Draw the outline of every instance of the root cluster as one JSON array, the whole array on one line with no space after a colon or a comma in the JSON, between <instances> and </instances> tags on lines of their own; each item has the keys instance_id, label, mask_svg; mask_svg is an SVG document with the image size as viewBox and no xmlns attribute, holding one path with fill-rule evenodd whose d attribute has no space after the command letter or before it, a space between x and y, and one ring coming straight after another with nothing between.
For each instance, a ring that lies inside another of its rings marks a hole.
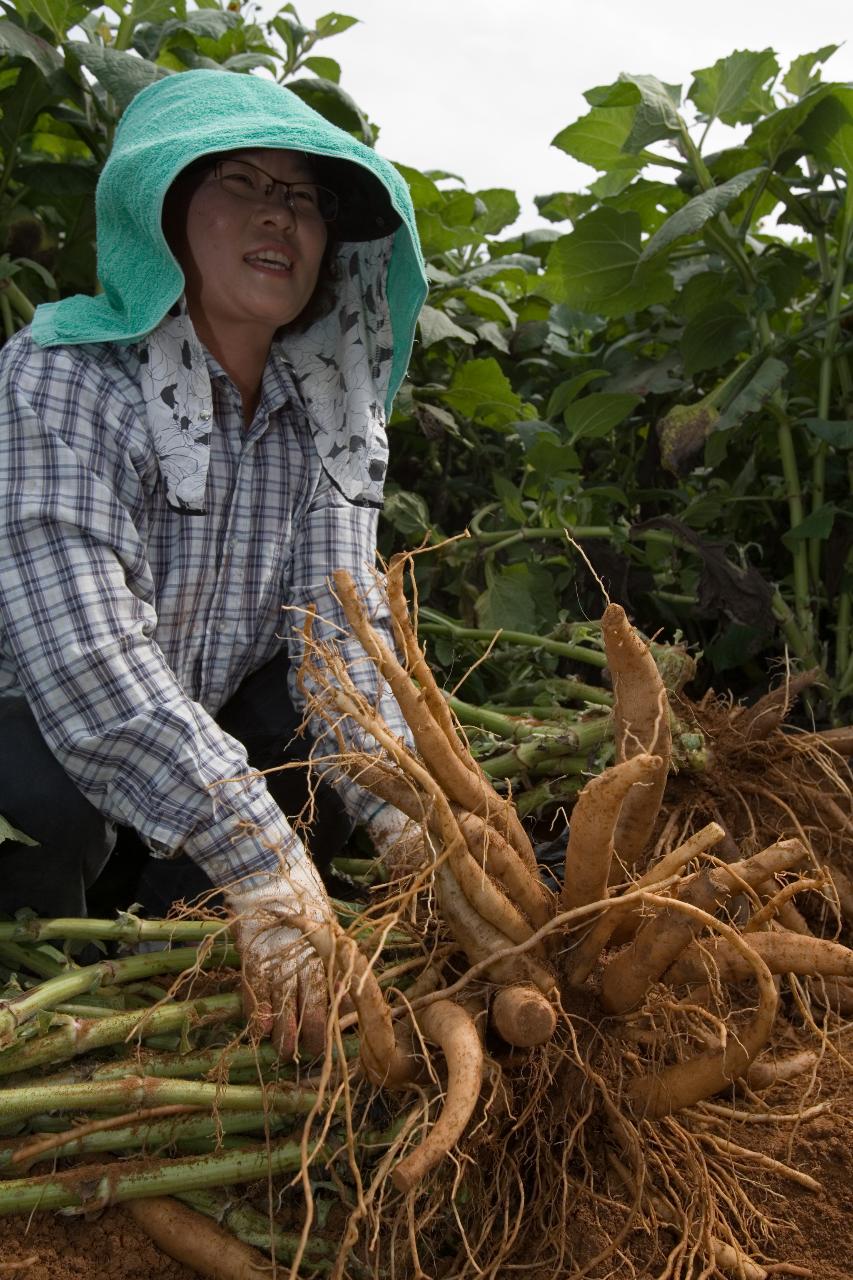
<instances>
[{"instance_id":1,"label":"root cluster","mask_svg":"<svg viewBox=\"0 0 853 1280\"><path fill-rule=\"evenodd\" d=\"M758 1153L732 1143L725 1118L737 1110L739 1089L751 1097L795 1068L810 1072L830 1041L813 1016L814 982L836 1010L852 973L853 951L793 923L798 895L819 896L821 923L839 899L825 861L834 840L824 820L818 849L814 822L731 822L731 809L751 813L746 789L715 803L685 783L666 790L671 761L670 702L650 652L617 605L607 607L602 625L614 690L615 763L581 790L574 807L562 884L545 885L510 799L498 795L470 754L415 639L404 601L402 560L392 564L387 582L398 653L382 641L344 573L335 582L352 630L395 694L411 730L413 746L393 737L361 696L332 646L313 642L309 623L303 677L314 712L339 734L345 771L403 812L423 831L423 858L384 887L376 906L415 927L434 951L415 987L395 1004L368 1000L366 986L351 988L358 1011L363 1072L378 1088L426 1092L429 1120L388 1174L405 1199L386 1197L368 1213L373 1273L497 1277L520 1265L539 1275L765 1276L772 1224L751 1199L743 1172L763 1163ZM850 794L833 748L792 739L816 813L829 760L834 806L849 808ZM774 1046L789 1016L804 1019L816 1035L813 1053L779 1061ZM751 754L781 731L784 703L741 725L738 749ZM375 740L375 755L347 758L340 726L347 717Z\"/></svg>"}]
</instances>

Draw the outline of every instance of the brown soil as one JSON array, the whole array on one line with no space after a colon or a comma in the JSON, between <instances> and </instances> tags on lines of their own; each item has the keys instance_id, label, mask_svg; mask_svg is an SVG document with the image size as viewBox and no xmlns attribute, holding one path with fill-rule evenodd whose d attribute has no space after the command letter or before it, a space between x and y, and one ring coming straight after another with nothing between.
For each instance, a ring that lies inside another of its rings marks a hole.
<instances>
[{"instance_id":1,"label":"brown soil","mask_svg":"<svg viewBox=\"0 0 853 1280\"><path fill-rule=\"evenodd\" d=\"M0 1219L0 1275L17 1280L195 1280L197 1273L167 1257L121 1208L112 1208L94 1220L48 1213Z\"/></svg>"}]
</instances>

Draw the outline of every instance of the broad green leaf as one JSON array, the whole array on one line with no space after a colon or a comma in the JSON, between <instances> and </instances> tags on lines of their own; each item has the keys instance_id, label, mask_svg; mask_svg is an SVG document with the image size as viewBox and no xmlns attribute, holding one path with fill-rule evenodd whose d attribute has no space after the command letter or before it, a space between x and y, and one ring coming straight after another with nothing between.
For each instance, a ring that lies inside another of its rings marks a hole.
<instances>
[{"instance_id":1,"label":"broad green leaf","mask_svg":"<svg viewBox=\"0 0 853 1280\"><path fill-rule=\"evenodd\" d=\"M784 153L787 160L802 154L805 148L799 133L805 122L820 103L833 94L838 86L827 84L819 84L797 103L774 112L758 122L746 140L746 145L752 150L766 157L769 167L774 168Z\"/></svg>"},{"instance_id":2,"label":"broad green leaf","mask_svg":"<svg viewBox=\"0 0 853 1280\"><path fill-rule=\"evenodd\" d=\"M581 391L592 382L610 376L607 369L590 369L559 384L552 393L547 406L546 417L551 419L563 414L568 405L573 402Z\"/></svg>"},{"instance_id":3,"label":"broad green leaf","mask_svg":"<svg viewBox=\"0 0 853 1280\"><path fill-rule=\"evenodd\" d=\"M552 222L567 220L574 221L583 214L591 209L595 202L594 196L587 194L556 192L550 194L535 196L534 201L540 216Z\"/></svg>"},{"instance_id":4,"label":"broad green leaf","mask_svg":"<svg viewBox=\"0 0 853 1280\"><path fill-rule=\"evenodd\" d=\"M198 9L188 12L184 18L173 18L163 24L160 34L162 44L176 33L185 32L195 37L218 40L230 29L234 27L238 20L236 14L226 10L212 9Z\"/></svg>"},{"instance_id":5,"label":"broad green leaf","mask_svg":"<svg viewBox=\"0 0 853 1280\"><path fill-rule=\"evenodd\" d=\"M555 622L555 609L553 581L547 571L524 563L507 567L499 571L491 568L487 572L487 589L476 602L475 609L479 625L489 630L513 630L536 634L542 632Z\"/></svg>"},{"instance_id":6,"label":"broad green leaf","mask_svg":"<svg viewBox=\"0 0 853 1280\"><path fill-rule=\"evenodd\" d=\"M661 263L641 263L641 225L639 216L632 212L622 213L603 206L582 218L572 232L555 243L549 256L546 274L538 289L553 299L585 312L607 316L621 316L654 304L668 302L674 293L673 281Z\"/></svg>"},{"instance_id":7,"label":"broad green leaf","mask_svg":"<svg viewBox=\"0 0 853 1280\"><path fill-rule=\"evenodd\" d=\"M320 78L304 78L287 82L287 87L331 123L345 130L370 147L374 140L374 132L373 128L352 97L337 85L331 81Z\"/></svg>"},{"instance_id":8,"label":"broad green leaf","mask_svg":"<svg viewBox=\"0 0 853 1280\"><path fill-rule=\"evenodd\" d=\"M316 76L336 83L340 83L341 69L339 63L329 57L313 56L304 59L303 65Z\"/></svg>"},{"instance_id":9,"label":"broad green leaf","mask_svg":"<svg viewBox=\"0 0 853 1280\"><path fill-rule=\"evenodd\" d=\"M836 506L832 503L825 503L809 514L802 522L782 535L782 542L791 549L798 543L810 539L824 540L829 537L832 530L837 510Z\"/></svg>"},{"instance_id":10,"label":"broad green leaf","mask_svg":"<svg viewBox=\"0 0 853 1280\"><path fill-rule=\"evenodd\" d=\"M593 107L611 108L633 106L635 110L630 129L623 145L623 151L637 153L653 142L677 136L682 128L677 109L681 95L680 86L666 85L653 76L622 73L614 84L590 90L584 95Z\"/></svg>"},{"instance_id":11,"label":"broad green leaf","mask_svg":"<svg viewBox=\"0 0 853 1280\"><path fill-rule=\"evenodd\" d=\"M48 78L63 66L63 60L57 51L46 41L7 19L2 19L0 23L0 52L14 58L26 58L35 65L44 77Z\"/></svg>"},{"instance_id":12,"label":"broad green leaf","mask_svg":"<svg viewBox=\"0 0 853 1280\"><path fill-rule=\"evenodd\" d=\"M447 226L468 226L478 215L477 201L474 194L463 190L443 193L443 204L440 212L442 220Z\"/></svg>"},{"instance_id":13,"label":"broad green leaf","mask_svg":"<svg viewBox=\"0 0 853 1280\"><path fill-rule=\"evenodd\" d=\"M737 50L729 56L718 60L713 66L694 72L694 79L687 95L705 120L719 119L725 124L752 123L773 110L774 103L768 87L778 74L779 68L775 53L769 48L759 52Z\"/></svg>"},{"instance_id":14,"label":"broad green leaf","mask_svg":"<svg viewBox=\"0 0 853 1280\"><path fill-rule=\"evenodd\" d=\"M811 89L820 79L819 73L815 72L816 67L826 62L841 46L832 44L823 47L815 52L801 55L793 60L782 82L785 88L796 97L801 97Z\"/></svg>"},{"instance_id":15,"label":"broad green leaf","mask_svg":"<svg viewBox=\"0 0 853 1280\"><path fill-rule=\"evenodd\" d=\"M482 234L470 225L448 226L440 215L439 211L428 209L417 209L416 219L419 236L425 258L435 257L451 250L481 243L483 239Z\"/></svg>"},{"instance_id":16,"label":"broad green leaf","mask_svg":"<svg viewBox=\"0 0 853 1280\"><path fill-rule=\"evenodd\" d=\"M163 68L134 54L79 42L71 42L66 46L95 77L99 83L114 99L119 111L123 111L141 89L170 73Z\"/></svg>"},{"instance_id":17,"label":"broad green leaf","mask_svg":"<svg viewBox=\"0 0 853 1280\"><path fill-rule=\"evenodd\" d=\"M740 174L719 186L697 195L671 216L646 244L640 258L641 263L647 261L676 241L684 237L696 234L706 223L729 207L763 173L764 169L751 169Z\"/></svg>"},{"instance_id":18,"label":"broad green leaf","mask_svg":"<svg viewBox=\"0 0 853 1280\"><path fill-rule=\"evenodd\" d=\"M730 430L739 424L745 417L760 410L773 393L782 383L788 372L787 364L774 357L768 357L763 362L755 374L721 415L714 430L721 432Z\"/></svg>"},{"instance_id":19,"label":"broad green leaf","mask_svg":"<svg viewBox=\"0 0 853 1280\"><path fill-rule=\"evenodd\" d=\"M514 329L516 320L515 313L500 295L476 285L458 290L454 290L451 296L457 298L474 314L502 325L508 325Z\"/></svg>"},{"instance_id":20,"label":"broad green leaf","mask_svg":"<svg viewBox=\"0 0 853 1280\"><path fill-rule=\"evenodd\" d=\"M486 630L498 630L505 629L535 633L536 623L533 597L523 581L500 574L494 576L487 590L480 595L475 606L478 625Z\"/></svg>"},{"instance_id":21,"label":"broad green leaf","mask_svg":"<svg viewBox=\"0 0 853 1280\"><path fill-rule=\"evenodd\" d=\"M443 200L443 194L433 180L419 171L398 162L395 166L408 185L413 204L417 210L440 206Z\"/></svg>"},{"instance_id":22,"label":"broad green leaf","mask_svg":"<svg viewBox=\"0 0 853 1280\"><path fill-rule=\"evenodd\" d=\"M639 170L634 166L630 167L614 168L602 174L589 185L590 193L599 201L607 201L619 196L623 192L630 187L634 181Z\"/></svg>"},{"instance_id":23,"label":"broad green leaf","mask_svg":"<svg viewBox=\"0 0 853 1280\"><path fill-rule=\"evenodd\" d=\"M526 416L523 403L494 358L467 361L455 370L449 388L439 396L461 415L483 426L501 428Z\"/></svg>"},{"instance_id":24,"label":"broad green leaf","mask_svg":"<svg viewBox=\"0 0 853 1280\"><path fill-rule=\"evenodd\" d=\"M515 221L520 215L520 206L514 191L496 188L478 191L474 194L477 201L485 208L476 218L476 225L478 230L487 235L495 235Z\"/></svg>"},{"instance_id":25,"label":"broad green leaf","mask_svg":"<svg viewBox=\"0 0 853 1280\"><path fill-rule=\"evenodd\" d=\"M640 216L643 230L649 233L656 231L675 210L684 203L684 197L677 186L673 184L647 180L641 177L634 180L624 189L607 200L607 205L621 212L634 211Z\"/></svg>"},{"instance_id":26,"label":"broad green leaf","mask_svg":"<svg viewBox=\"0 0 853 1280\"><path fill-rule=\"evenodd\" d=\"M626 418L641 401L639 396L611 393L593 393L568 405L563 415L566 424L571 434L571 443L575 443L580 439L598 439L608 434L616 426Z\"/></svg>"},{"instance_id":27,"label":"broad green leaf","mask_svg":"<svg viewBox=\"0 0 853 1280\"><path fill-rule=\"evenodd\" d=\"M521 492L515 484L499 472L495 470L492 474L492 482L494 490L505 512L510 519L521 525L525 524L526 515L523 505Z\"/></svg>"},{"instance_id":28,"label":"broad green leaf","mask_svg":"<svg viewBox=\"0 0 853 1280\"><path fill-rule=\"evenodd\" d=\"M678 296L677 309L688 321L700 315L706 308L723 301L731 303L739 285L739 279L733 271L722 272L711 270L702 270L691 276L681 290Z\"/></svg>"},{"instance_id":29,"label":"broad green leaf","mask_svg":"<svg viewBox=\"0 0 853 1280\"><path fill-rule=\"evenodd\" d=\"M273 58L258 51L252 52L238 53L228 58L221 64L224 69L236 72L249 72L260 66L273 73L278 69Z\"/></svg>"},{"instance_id":30,"label":"broad green leaf","mask_svg":"<svg viewBox=\"0 0 853 1280\"><path fill-rule=\"evenodd\" d=\"M681 348L685 373L690 375L725 364L749 346L752 331L748 320L738 308L729 301L722 300L712 304L692 318L686 326L682 337Z\"/></svg>"},{"instance_id":31,"label":"broad green leaf","mask_svg":"<svg viewBox=\"0 0 853 1280\"><path fill-rule=\"evenodd\" d=\"M51 102L54 96L48 83L36 66L28 62L21 67L14 86L0 96L0 107L2 114L0 121L0 142L7 166L15 158L21 137L28 129L34 120Z\"/></svg>"},{"instance_id":32,"label":"broad green leaf","mask_svg":"<svg viewBox=\"0 0 853 1280\"><path fill-rule=\"evenodd\" d=\"M342 33L360 21L358 18L352 17L335 12L331 12L318 18L316 22L316 30L319 38L328 38Z\"/></svg>"},{"instance_id":33,"label":"broad green leaf","mask_svg":"<svg viewBox=\"0 0 853 1280\"><path fill-rule=\"evenodd\" d=\"M833 421L816 418L803 419L801 424L813 435L835 448L844 450L853 448L853 422L847 421Z\"/></svg>"},{"instance_id":34,"label":"broad green leaf","mask_svg":"<svg viewBox=\"0 0 853 1280\"><path fill-rule=\"evenodd\" d=\"M0 843L8 841L14 841L30 847L38 847L38 842L16 828L9 823L7 819L0 815Z\"/></svg>"},{"instance_id":35,"label":"broad green leaf","mask_svg":"<svg viewBox=\"0 0 853 1280\"><path fill-rule=\"evenodd\" d=\"M846 203L849 214L853 214L853 86L847 87L838 86L831 95L827 96L810 115L801 130L801 136L809 149L827 169L841 168L847 176Z\"/></svg>"},{"instance_id":36,"label":"broad green leaf","mask_svg":"<svg viewBox=\"0 0 853 1280\"><path fill-rule=\"evenodd\" d=\"M55 34L58 42L63 41L68 31L84 18L89 11L89 6L76 0L26 0L26 5L20 7L34 13L41 22Z\"/></svg>"},{"instance_id":37,"label":"broad green leaf","mask_svg":"<svg viewBox=\"0 0 853 1280\"><path fill-rule=\"evenodd\" d=\"M665 85L654 77L646 75L630 76L623 74L620 79L630 82L637 90L639 99L632 128L624 145L625 151L636 154L652 143L679 136L682 124L677 108L680 98L680 86Z\"/></svg>"},{"instance_id":38,"label":"broad green leaf","mask_svg":"<svg viewBox=\"0 0 853 1280\"><path fill-rule=\"evenodd\" d=\"M412 542L417 543L421 542L432 527L432 523L427 505L422 496L416 493L400 489L395 489L386 493L382 512L383 518Z\"/></svg>"},{"instance_id":39,"label":"broad green leaf","mask_svg":"<svg viewBox=\"0 0 853 1280\"><path fill-rule=\"evenodd\" d=\"M476 335L458 325L444 312L426 304L420 313L419 320L420 338L423 346L428 347L440 341L447 339L458 339L468 344L476 343Z\"/></svg>"},{"instance_id":40,"label":"broad green leaf","mask_svg":"<svg viewBox=\"0 0 853 1280\"><path fill-rule=\"evenodd\" d=\"M602 171L618 169L636 172L644 166L645 160L625 153L624 148L632 130L636 109L633 105L628 107L604 108L594 107L590 112L557 134L551 144L580 161Z\"/></svg>"},{"instance_id":41,"label":"broad green leaf","mask_svg":"<svg viewBox=\"0 0 853 1280\"><path fill-rule=\"evenodd\" d=\"M40 162L20 164L15 176L30 189L42 195L55 195L58 190L65 196L70 196L94 194L98 176L98 165L93 162L57 162L44 161Z\"/></svg>"},{"instance_id":42,"label":"broad green leaf","mask_svg":"<svg viewBox=\"0 0 853 1280\"><path fill-rule=\"evenodd\" d=\"M525 297L528 274L535 274L539 265L538 260L531 255L519 254L511 254L484 262L450 279L456 284L466 286L488 282L490 288L512 301Z\"/></svg>"},{"instance_id":43,"label":"broad green leaf","mask_svg":"<svg viewBox=\"0 0 853 1280\"><path fill-rule=\"evenodd\" d=\"M581 461L576 451L572 445L561 443L555 439L543 435L526 451L525 460L538 474L551 480L563 476L568 472L580 470Z\"/></svg>"}]
</instances>

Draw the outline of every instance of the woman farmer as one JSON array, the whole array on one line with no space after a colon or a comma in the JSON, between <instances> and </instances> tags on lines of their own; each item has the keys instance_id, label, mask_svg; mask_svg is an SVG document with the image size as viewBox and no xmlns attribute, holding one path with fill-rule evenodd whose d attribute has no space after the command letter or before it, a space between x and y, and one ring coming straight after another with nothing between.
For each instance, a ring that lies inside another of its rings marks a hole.
<instances>
[{"instance_id":1,"label":"woman farmer","mask_svg":"<svg viewBox=\"0 0 853 1280\"><path fill-rule=\"evenodd\" d=\"M322 1047L326 994L322 967L293 929L263 925L270 906L323 919L331 910L320 876L266 781L250 770L278 764L302 712L295 685L302 611L311 602L337 637L346 624L326 580L335 568L346 568L372 596L376 530L387 457L385 417L410 355L414 324L427 289L407 189L395 169L273 82L230 72L192 71L166 77L143 90L125 112L97 191L100 294L46 305L0 355L2 501L0 521L0 813L39 844L0 843L0 912L27 905L46 915L83 915L86 893L114 848L117 826L133 829L156 858L186 855L210 884L225 889L237 915L247 1003L287 1058L299 1041L310 1054ZM401 820L350 782L337 787L350 819L364 823L381 846L400 831ZM396 732L405 732L398 708L354 643L342 640L353 675ZM392 634L381 601L375 619Z\"/></svg>"}]
</instances>

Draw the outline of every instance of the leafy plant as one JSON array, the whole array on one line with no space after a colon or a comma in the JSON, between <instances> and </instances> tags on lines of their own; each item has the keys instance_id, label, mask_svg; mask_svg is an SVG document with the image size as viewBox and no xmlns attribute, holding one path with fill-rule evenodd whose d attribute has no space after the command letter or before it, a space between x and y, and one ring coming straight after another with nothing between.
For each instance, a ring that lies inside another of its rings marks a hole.
<instances>
[{"instance_id":1,"label":"leafy plant","mask_svg":"<svg viewBox=\"0 0 853 1280\"><path fill-rule=\"evenodd\" d=\"M585 94L591 110L556 135L555 145L599 171L587 192L543 195L536 203L555 228L500 240L476 217L454 223L466 194L456 186L413 187L430 250L434 289L412 370L409 400L397 414L397 492L387 511L403 540L426 535L434 541L468 526L472 536L424 559L422 590L470 624L547 630L584 607L598 613L602 598L568 542L567 531L648 631L679 628L704 647L714 666L743 684L762 677L755 658L789 652L808 665L823 665L835 709L853 692L850 634L853 579L851 296L853 86L820 82L818 67L835 51L831 46L795 60L782 77L773 51L739 52L695 73L685 93L650 76L625 76ZM749 127L745 138L708 155L704 149L710 126L719 123ZM785 232L773 234L767 224L774 211Z\"/></svg>"}]
</instances>

